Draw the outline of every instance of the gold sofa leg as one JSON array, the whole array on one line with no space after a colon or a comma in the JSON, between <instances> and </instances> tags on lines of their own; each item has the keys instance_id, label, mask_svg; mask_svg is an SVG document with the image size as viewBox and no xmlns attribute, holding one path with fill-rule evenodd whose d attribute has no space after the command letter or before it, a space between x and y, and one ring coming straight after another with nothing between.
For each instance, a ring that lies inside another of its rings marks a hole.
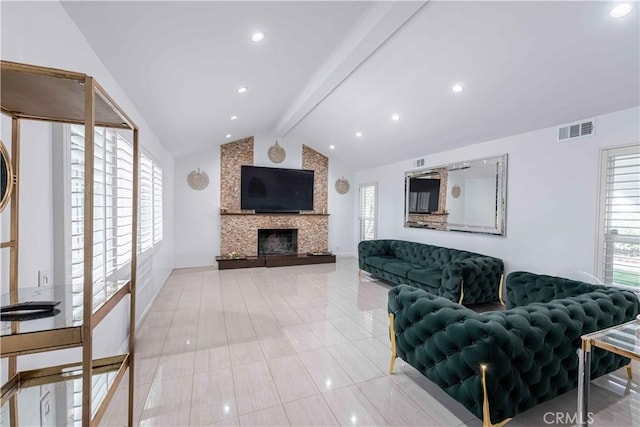
<instances>
[{"instance_id":1,"label":"gold sofa leg","mask_svg":"<svg viewBox=\"0 0 640 427\"><path fill-rule=\"evenodd\" d=\"M394 326L394 314L390 312L389 317L389 328L391 344L391 358L390 363L389 374L392 374L393 372L395 361L397 357L396 350L396 340Z\"/></svg>"},{"instance_id":2,"label":"gold sofa leg","mask_svg":"<svg viewBox=\"0 0 640 427\"><path fill-rule=\"evenodd\" d=\"M481 374L483 397L483 427L501 427L508 423L512 419L510 418L506 419L496 424L492 424L490 419L490 415L488 397L486 382L486 371L489 365L483 364L480 365L481 370Z\"/></svg>"},{"instance_id":3,"label":"gold sofa leg","mask_svg":"<svg viewBox=\"0 0 640 427\"><path fill-rule=\"evenodd\" d=\"M460 294L459 303L461 306L464 298L464 279L462 279L460 287Z\"/></svg>"},{"instance_id":4,"label":"gold sofa leg","mask_svg":"<svg viewBox=\"0 0 640 427\"><path fill-rule=\"evenodd\" d=\"M499 299L500 303L504 306L506 305L504 301L503 294L503 286L504 274L502 274L500 279L499 288Z\"/></svg>"},{"instance_id":5,"label":"gold sofa leg","mask_svg":"<svg viewBox=\"0 0 640 427\"><path fill-rule=\"evenodd\" d=\"M632 380L633 378L632 367L631 363L626 366L626 370L628 377L629 380Z\"/></svg>"}]
</instances>

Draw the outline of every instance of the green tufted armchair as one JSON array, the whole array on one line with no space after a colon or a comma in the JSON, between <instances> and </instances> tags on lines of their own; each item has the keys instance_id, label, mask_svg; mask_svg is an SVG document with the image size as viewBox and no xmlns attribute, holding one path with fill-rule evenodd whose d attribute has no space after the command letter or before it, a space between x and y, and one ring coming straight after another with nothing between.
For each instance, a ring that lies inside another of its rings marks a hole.
<instances>
[{"instance_id":1,"label":"green tufted armchair","mask_svg":"<svg viewBox=\"0 0 640 427\"><path fill-rule=\"evenodd\" d=\"M389 291L388 309L391 323L392 359L391 372L396 355L414 367L478 417L484 420L486 425L503 422L519 413L577 387L578 373L578 359L576 353L581 344L581 335L632 320L640 311L640 303L635 293L554 277L516 271L507 277L507 310L480 314L450 301L410 286L397 286ZM595 378L629 364L630 360L596 348L592 354L591 377Z\"/></svg>"},{"instance_id":2,"label":"green tufted armchair","mask_svg":"<svg viewBox=\"0 0 640 427\"><path fill-rule=\"evenodd\" d=\"M397 240L373 240L360 242L358 246L359 268L394 284L406 284L423 289L432 294L465 304L470 304L496 301L500 298L501 281L504 269L502 260L475 253L419 243Z\"/></svg>"}]
</instances>

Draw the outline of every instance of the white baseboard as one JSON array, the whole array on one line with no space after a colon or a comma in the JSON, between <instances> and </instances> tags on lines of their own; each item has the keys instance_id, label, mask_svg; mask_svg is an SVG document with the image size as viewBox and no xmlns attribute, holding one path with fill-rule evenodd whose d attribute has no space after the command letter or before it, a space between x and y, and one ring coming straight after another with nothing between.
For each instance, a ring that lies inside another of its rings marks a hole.
<instances>
[{"instance_id":1,"label":"white baseboard","mask_svg":"<svg viewBox=\"0 0 640 427\"><path fill-rule=\"evenodd\" d=\"M350 257L354 257L357 255L353 252L338 252L334 253L337 256L335 257L344 258Z\"/></svg>"},{"instance_id":2,"label":"white baseboard","mask_svg":"<svg viewBox=\"0 0 640 427\"><path fill-rule=\"evenodd\" d=\"M147 316L155 300L159 294L166 284L170 275L174 271L171 269L166 275L162 284L158 290L147 305L144 311L137 321L135 327L136 331L140 328ZM120 348L120 353L128 353L129 347L129 335L127 335L124 340Z\"/></svg>"}]
</instances>

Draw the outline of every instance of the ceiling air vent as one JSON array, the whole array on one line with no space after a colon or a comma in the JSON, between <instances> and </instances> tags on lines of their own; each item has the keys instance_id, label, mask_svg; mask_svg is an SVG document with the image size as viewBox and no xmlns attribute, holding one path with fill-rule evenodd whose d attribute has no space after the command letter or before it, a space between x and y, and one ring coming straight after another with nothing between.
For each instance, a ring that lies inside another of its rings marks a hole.
<instances>
[{"instance_id":1,"label":"ceiling air vent","mask_svg":"<svg viewBox=\"0 0 640 427\"><path fill-rule=\"evenodd\" d=\"M558 128L558 141L564 141L572 139L580 138L584 137L593 136L595 132L595 119L589 119L591 120L564 125Z\"/></svg>"},{"instance_id":2,"label":"ceiling air vent","mask_svg":"<svg viewBox=\"0 0 640 427\"><path fill-rule=\"evenodd\" d=\"M419 168L424 166L424 158L420 159L418 159L414 161L414 167Z\"/></svg>"}]
</instances>

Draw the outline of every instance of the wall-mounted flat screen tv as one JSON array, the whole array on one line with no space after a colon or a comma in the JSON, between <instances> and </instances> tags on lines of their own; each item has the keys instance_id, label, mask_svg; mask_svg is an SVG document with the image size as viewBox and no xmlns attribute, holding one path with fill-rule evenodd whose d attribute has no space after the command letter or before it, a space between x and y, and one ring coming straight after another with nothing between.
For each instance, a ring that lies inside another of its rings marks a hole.
<instances>
[{"instance_id":1,"label":"wall-mounted flat screen tv","mask_svg":"<svg viewBox=\"0 0 640 427\"><path fill-rule=\"evenodd\" d=\"M410 214L424 214L436 212L438 211L438 207L440 190L440 179L430 178L411 178L409 181L409 204L408 208Z\"/></svg>"},{"instance_id":2,"label":"wall-mounted flat screen tv","mask_svg":"<svg viewBox=\"0 0 640 427\"><path fill-rule=\"evenodd\" d=\"M258 213L296 212L313 210L314 171L310 170L287 169L251 166L241 166L241 210L253 210Z\"/></svg>"}]
</instances>

